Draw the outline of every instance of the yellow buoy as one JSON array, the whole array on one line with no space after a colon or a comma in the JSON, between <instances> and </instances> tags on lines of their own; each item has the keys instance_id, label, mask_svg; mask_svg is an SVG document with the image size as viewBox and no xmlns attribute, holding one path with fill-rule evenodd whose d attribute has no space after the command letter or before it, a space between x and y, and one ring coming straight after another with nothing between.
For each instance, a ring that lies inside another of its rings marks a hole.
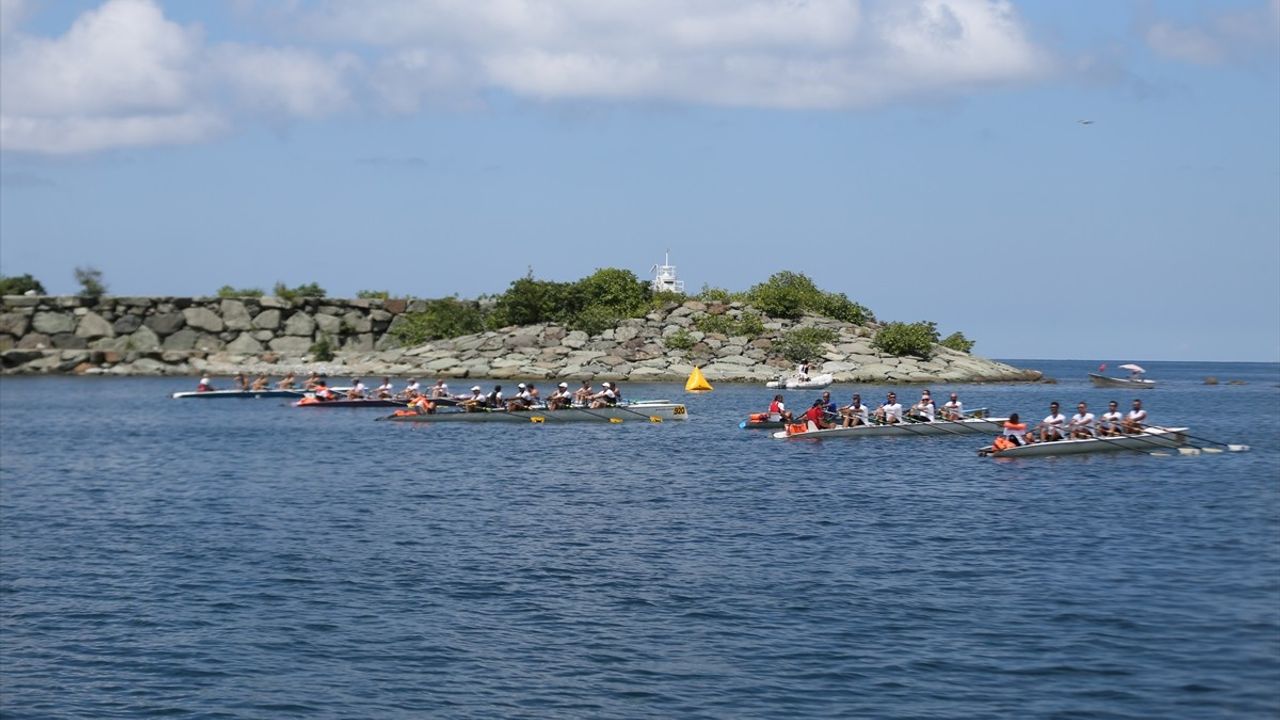
<instances>
[{"instance_id":1,"label":"yellow buoy","mask_svg":"<svg viewBox=\"0 0 1280 720\"><path fill-rule=\"evenodd\" d=\"M689 392L708 392L714 390L708 382L699 368L696 365L693 369L686 382L685 389Z\"/></svg>"}]
</instances>

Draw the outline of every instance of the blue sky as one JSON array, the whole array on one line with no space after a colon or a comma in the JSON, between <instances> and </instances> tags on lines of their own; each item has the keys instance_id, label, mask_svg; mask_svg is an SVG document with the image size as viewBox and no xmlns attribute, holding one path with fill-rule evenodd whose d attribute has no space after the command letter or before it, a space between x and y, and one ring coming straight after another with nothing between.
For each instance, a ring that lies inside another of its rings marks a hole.
<instances>
[{"instance_id":1,"label":"blue sky","mask_svg":"<svg viewBox=\"0 0 1280 720\"><path fill-rule=\"evenodd\" d=\"M335 296L373 288L422 297L497 293L531 266L536 276L567 281L611 265L646 274L668 248L688 285L743 289L782 269L807 273L823 288L846 293L885 320L935 320L944 334L960 329L989 357L1280 361L1280 0L1220 2L1053 2L789 0L399 2L0 2L0 273L33 273L52 292L73 292L76 265L96 265L115 294L210 294L223 284L250 288L317 281Z\"/></svg>"}]
</instances>

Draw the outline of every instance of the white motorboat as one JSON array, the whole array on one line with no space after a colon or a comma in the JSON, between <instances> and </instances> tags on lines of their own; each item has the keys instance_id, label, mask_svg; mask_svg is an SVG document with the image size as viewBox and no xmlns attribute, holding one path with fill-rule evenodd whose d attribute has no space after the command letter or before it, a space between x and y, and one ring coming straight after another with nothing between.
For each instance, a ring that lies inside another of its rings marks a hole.
<instances>
[{"instance_id":1,"label":"white motorboat","mask_svg":"<svg viewBox=\"0 0 1280 720\"><path fill-rule=\"evenodd\" d=\"M772 437L779 439L820 439L841 438L933 436L979 434L990 435L1002 432L1004 423L1007 418L967 418L958 421L908 422L879 425L865 425L824 429L812 428L797 432L790 429L772 433Z\"/></svg>"},{"instance_id":2,"label":"white motorboat","mask_svg":"<svg viewBox=\"0 0 1280 720\"><path fill-rule=\"evenodd\" d=\"M799 376L779 377L766 383L766 387L782 389L819 389L827 387L833 383L833 375L828 373L803 378Z\"/></svg>"},{"instance_id":3,"label":"white motorboat","mask_svg":"<svg viewBox=\"0 0 1280 720\"><path fill-rule=\"evenodd\" d=\"M1089 377L1094 386L1101 387L1116 387L1138 389L1150 389L1156 387L1156 381L1134 376L1125 378L1105 376L1097 373L1089 373Z\"/></svg>"},{"instance_id":4,"label":"white motorboat","mask_svg":"<svg viewBox=\"0 0 1280 720\"><path fill-rule=\"evenodd\" d=\"M1040 442L994 451L989 447L978 450L980 455L1005 458L1064 455L1128 450L1142 452L1160 451L1178 448L1187 443L1187 427L1170 427L1166 428L1146 428L1140 433L1128 435L1105 436L1083 439L1068 439L1046 442Z\"/></svg>"}]
</instances>

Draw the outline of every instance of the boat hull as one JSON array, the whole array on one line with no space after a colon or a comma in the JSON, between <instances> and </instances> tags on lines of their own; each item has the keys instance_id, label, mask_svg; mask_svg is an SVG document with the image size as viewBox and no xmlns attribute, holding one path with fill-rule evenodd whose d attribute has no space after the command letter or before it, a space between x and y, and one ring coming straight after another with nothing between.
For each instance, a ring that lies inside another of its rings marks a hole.
<instances>
[{"instance_id":1,"label":"boat hull","mask_svg":"<svg viewBox=\"0 0 1280 720\"><path fill-rule=\"evenodd\" d=\"M1048 442L1035 443L986 454L998 458L1037 457L1120 451L1126 450L1146 452L1177 448L1187 443L1187 427L1149 428L1142 433L1135 435L1109 436L1105 438L1081 439L1071 439Z\"/></svg>"},{"instance_id":2,"label":"boat hull","mask_svg":"<svg viewBox=\"0 0 1280 720\"><path fill-rule=\"evenodd\" d=\"M848 428L834 428L789 434L785 431L772 433L772 437L779 439L829 439L840 438L938 436L967 434L997 434L1001 432L1006 418L973 418L959 421L944 421L857 426Z\"/></svg>"},{"instance_id":3,"label":"boat hull","mask_svg":"<svg viewBox=\"0 0 1280 720\"><path fill-rule=\"evenodd\" d=\"M677 421L686 420L688 416L686 405L677 403L650 403L592 409L584 408L566 408L552 411L543 409L514 411L502 410L492 410L476 412L450 411L431 414L397 414L379 419L396 422L440 423L457 422L480 422L518 424L555 424L563 422L597 422L616 423Z\"/></svg>"},{"instance_id":4,"label":"boat hull","mask_svg":"<svg viewBox=\"0 0 1280 720\"><path fill-rule=\"evenodd\" d=\"M833 376L830 374L822 374L803 381L796 378L788 378L784 380L775 380L766 382L766 387L778 389L820 389L830 386L833 382Z\"/></svg>"},{"instance_id":5,"label":"boat hull","mask_svg":"<svg viewBox=\"0 0 1280 720\"><path fill-rule=\"evenodd\" d=\"M1101 387L1115 387L1137 389L1150 389L1156 387L1156 381L1145 379L1119 378L1109 377L1094 373L1089 373L1089 377L1094 386Z\"/></svg>"},{"instance_id":6,"label":"boat hull","mask_svg":"<svg viewBox=\"0 0 1280 720\"><path fill-rule=\"evenodd\" d=\"M172 399L245 399L268 398L301 398L306 394L301 390L215 390L202 392L176 392L172 394Z\"/></svg>"},{"instance_id":7,"label":"boat hull","mask_svg":"<svg viewBox=\"0 0 1280 720\"><path fill-rule=\"evenodd\" d=\"M391 407L405 407L407 402L385 399L355 399L351 400L343 399L324 401L318 401L311 398L305 398L293 404L295 407L316 408L361 408L376 407L380 408Z\"/></svg>"}]
</instances>

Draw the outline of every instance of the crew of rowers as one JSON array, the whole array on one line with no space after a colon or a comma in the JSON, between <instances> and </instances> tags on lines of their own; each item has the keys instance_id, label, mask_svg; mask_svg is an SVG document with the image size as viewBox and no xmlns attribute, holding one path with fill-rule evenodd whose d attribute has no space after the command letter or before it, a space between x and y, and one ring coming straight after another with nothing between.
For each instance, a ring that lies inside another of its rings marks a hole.
<instances>
[{"instance_id":1,"label":"crew of rowers","mask_svg":"<svg viewBox=\"0 0 1280 720\"><path fill-rule=\"evenodd\" d=\"M1130 410L1123 414L1118 410L1118 401L1109 401L1108 411L1099 418L1089 411L1086 402L1078 402L1076 413L1069 419L1061 412L1059 402L1051 402L1048 415L1037 425L1029 429L1016 412L1012 413L1004 424L1002 435L996 439L994 446L999 449L1039 442L1049 442L1067 439L1086 439L1110 436L1118 436L1142 433L1147 424L1147 414L1140 399L1134 399Z\"/></svg>"},{"instance_id":2,"label":"crew of rowers","mask_svg":"<svg viewBox=\"0 0 1280 720\"><path fill-rule=\"evenodd\" d=\"M950 393L949 400L940 406L936 406L929 390L925 388L918 402L905 409L893 391L888 393L885 402L873 409L863 403L860 394L854 393L848 405L840 406L832 400L829 391L824 391L798 419L786 409L783 394L776 394L770 405L767 419L772 421L812 423L817 429L826 429L834 427L853 427L863 425L881 425L908 422L932 422L936 420L958 421L964 418L964 408L956 393Z\"/></svg>"},{"instance_id":3,"label":"crew of rowers","mask_svg":"<svg viewBox=\"0 0 1280 720\"><path fill-rule=\"evenodd\" d=\"M462 406L466 411L543 409L554 410L572 407L599 408L614 406L622 401L621 390L616 383L602 381L600 390L596 391L589 380L583 380L579 388L571 390L567 382L562 382L544 399L534 383L518 383L516 393L510 398L505 397L501 385L497 385L487 394L478 386L473 386L468 394L453 396L443 379L424 389L414 378L403 389L396 392L389 376L384 379L371 393L360 378L353 378L351 385L340 392L330 388L324 377L314 371L299 385L296 375L290 371L274 385L277 390L301 390L312 393L319 401L379 399L401 401L419 412L433 413L439 404ZM268 376L260 374L251 382L244 373L238 373L234 381L236 389L243 391L264 391L271 388ZM199 381L197 392L206 392L214 390L209 377L205 376Z\"/></svg>"}]
</instances>

